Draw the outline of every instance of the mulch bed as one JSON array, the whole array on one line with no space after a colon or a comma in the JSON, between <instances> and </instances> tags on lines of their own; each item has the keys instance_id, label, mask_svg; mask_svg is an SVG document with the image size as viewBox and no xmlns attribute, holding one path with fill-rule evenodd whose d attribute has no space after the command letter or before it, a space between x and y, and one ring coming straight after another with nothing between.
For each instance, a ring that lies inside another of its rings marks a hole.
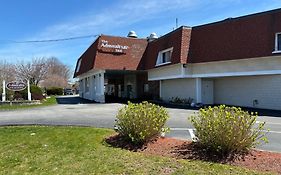
<instances>
[{"instance_id":1,"label":"mulch bed","mask_svg":"<svg viewBox=\"0 0 281 175\"><path fill-rule=\"evenodd\" d=\"M233 165L255 170L266 172L276 172L281 175L281 153L268 152L266 151L253 150L248 154L238 157L234 157L228 158L216 156L215 154L210 154L201 149L195 144L189 141L180 140L171 138L159 138L152 141L145 145L135 145L131 144L128 140L125 140L117 134L106 139L105 141L112 146L121 148L137 152L141 152L145 154L165 156L174 158L179 159L188 159L208 161L216 162L220 163Z\"/></svg>"}]
</instances>

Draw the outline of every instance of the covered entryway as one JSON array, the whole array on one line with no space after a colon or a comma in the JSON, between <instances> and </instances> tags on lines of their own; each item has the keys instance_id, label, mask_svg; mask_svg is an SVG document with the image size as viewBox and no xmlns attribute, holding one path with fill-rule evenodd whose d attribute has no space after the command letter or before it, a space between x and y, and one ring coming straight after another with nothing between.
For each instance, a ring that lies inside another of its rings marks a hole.
<instances>
[{"instance_id":1,"label":"covered entryway","mask_svg":"<svg viewBox=\"0 0 281 175\"><path fill-rule=\"evenodd\" d=\"M139 71L117 70L106 70L105 75L105 79L104 83L105 87L105 101L110 101L118 99L143 99L147 97L148 91L147 85L148 83L147 76L147 72L145 71Z\"/></svg>"}]
</instances>

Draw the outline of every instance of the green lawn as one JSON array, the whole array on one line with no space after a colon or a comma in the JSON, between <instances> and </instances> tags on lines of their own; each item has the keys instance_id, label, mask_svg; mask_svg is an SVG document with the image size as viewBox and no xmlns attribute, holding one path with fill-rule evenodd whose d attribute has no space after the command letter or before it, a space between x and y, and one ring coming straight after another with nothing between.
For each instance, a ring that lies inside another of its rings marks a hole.
<instances>
[{"instance_id":1,"label":"green lawn","mask_svg":"<svg viewBox=\"0 0 281 175\"><path fill-rule=\"evenodd\" d=\"M0 105L0 111L3 110L14 110L21 109L32 108L46 106L57 104L56 98L53 96L51 96L51 97L44 100L43 100L41 104L25 105Z\"/></svg>"},{"instance_id":2,"label":"green lawn","mask_svg":"<svg viewBox=\"0 0 281 175\"><path fill-rule=\"evenodd\" d=\"M198 161L184 160L179 160L157 156L150 156L138 153L111 147L102 141L103 139L114 132L108 129L99 129L87 127L57 127L35 126L23 127L0 127L0 174L155 174L159 175L164 174L250 174L257 174L256 172L247 170L241 168L225 165Z\"/></svg>"}]
</instances>

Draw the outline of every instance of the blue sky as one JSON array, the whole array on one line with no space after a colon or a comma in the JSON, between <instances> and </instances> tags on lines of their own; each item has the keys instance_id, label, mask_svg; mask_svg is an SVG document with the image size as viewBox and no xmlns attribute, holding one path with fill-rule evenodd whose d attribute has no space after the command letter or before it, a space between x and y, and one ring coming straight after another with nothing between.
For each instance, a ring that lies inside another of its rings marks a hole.
<instances>
[{"instance_id":1,"label":"blue sky","mask_svg":"<svg viewBox=\"0 0 281 175\"><path fill-rule=\"evenodd\" d=\"M31 43L25 44L13 43L9 41L42 40L73 37L86 35L105 34L122 36L126 36L128 31L132 30L136 31L139 37L147 37L150 33L155 32L159 35L163 35L172 30L175 26L175 20L177 17L180 25L194 26L217 21L230 17L235 17L268 10L281 8L281 0L177 0L114 0L103 1L85 0L81 1L77 0L47 0L43 1L33 0L2 0L0 6L0 60L6 60L15 62L25 60L30 60L35 57L54 56L58 58L64 63L69 65L74 69L77 58L86 50L95 39L94 37L68 41L47 43Z\"/></svg>"}]
</instances>

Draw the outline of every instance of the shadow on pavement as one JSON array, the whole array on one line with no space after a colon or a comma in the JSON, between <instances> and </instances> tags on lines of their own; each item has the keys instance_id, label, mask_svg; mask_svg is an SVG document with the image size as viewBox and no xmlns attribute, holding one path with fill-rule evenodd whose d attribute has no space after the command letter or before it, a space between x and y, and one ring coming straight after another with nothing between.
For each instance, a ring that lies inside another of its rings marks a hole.
<instances>
[{"instance_id":1,"label":"shadow on pavement","mask_svg":"<svg viewBox=\"0 0 281 175\"><path fill-rule=\"evenodd\" d=\"M277 117L281 117L281 110L275 110L265 109L253 108L247 107L235 106L240 108L249 112L257 112L259 116L264 116ZM150 101L151 102L158 105L169 108L182 109L194 110L198 110L201 108L197 107L191 107L186 105L176 104L166 103L164 102ZM211 106L218 106L219 104L215 105L210 105ZM202 108L210 106L208 105L204 106ZM228 105L231 106L233 105Z\"/></svg>"},{"instance_id":2,"label":"shadow on pavement","mask_svg":"<svg viewBox=\"0 0 281 175\"><path fill-rule=\"evenodd\" d=\"M56 98L58 104L90 104L97 103L97 102L81 98L78 96L61 96ZM281 110L276 110L262 109L254 108L240 107L244 110L251 112L258 112L259 117L260 116L264 116L281 117ZM192 107L184 105L170 104L169 103L159 102L148 100L148 101L161 106L169 108L196 110L201 109L197 107ZM106 97L106 103L118 103L127 104L128 101L130 101L134 103L139 103L144 100L140 99L128 99L112 98ZM212 105L210 106L214 106L216 105Z\"/></svg>"},{"instance_id":3,"label":"shadow on pavement","mask_svg":"<svg viewBox=\"0 0 281 175\"><path fill-rule=\"evenodd\" d=\"M58 104L88 104L97 103L94 101L83 99L77 96L60 96L62 97L57 97L56 100Z\"/></svg>"},{"instance_id":4,"label":"shadow on pavement","mask_svg":"<svg viewBox=\"0 0 281 175\"><path fill-rule=\"evenodd\" d=\"M265 109L251 108L241 107L241 108L250 112L257 112L259 116L266 116L277 117L281 117L281 110L273 110Z\"/></svg>"}]
</instances>

